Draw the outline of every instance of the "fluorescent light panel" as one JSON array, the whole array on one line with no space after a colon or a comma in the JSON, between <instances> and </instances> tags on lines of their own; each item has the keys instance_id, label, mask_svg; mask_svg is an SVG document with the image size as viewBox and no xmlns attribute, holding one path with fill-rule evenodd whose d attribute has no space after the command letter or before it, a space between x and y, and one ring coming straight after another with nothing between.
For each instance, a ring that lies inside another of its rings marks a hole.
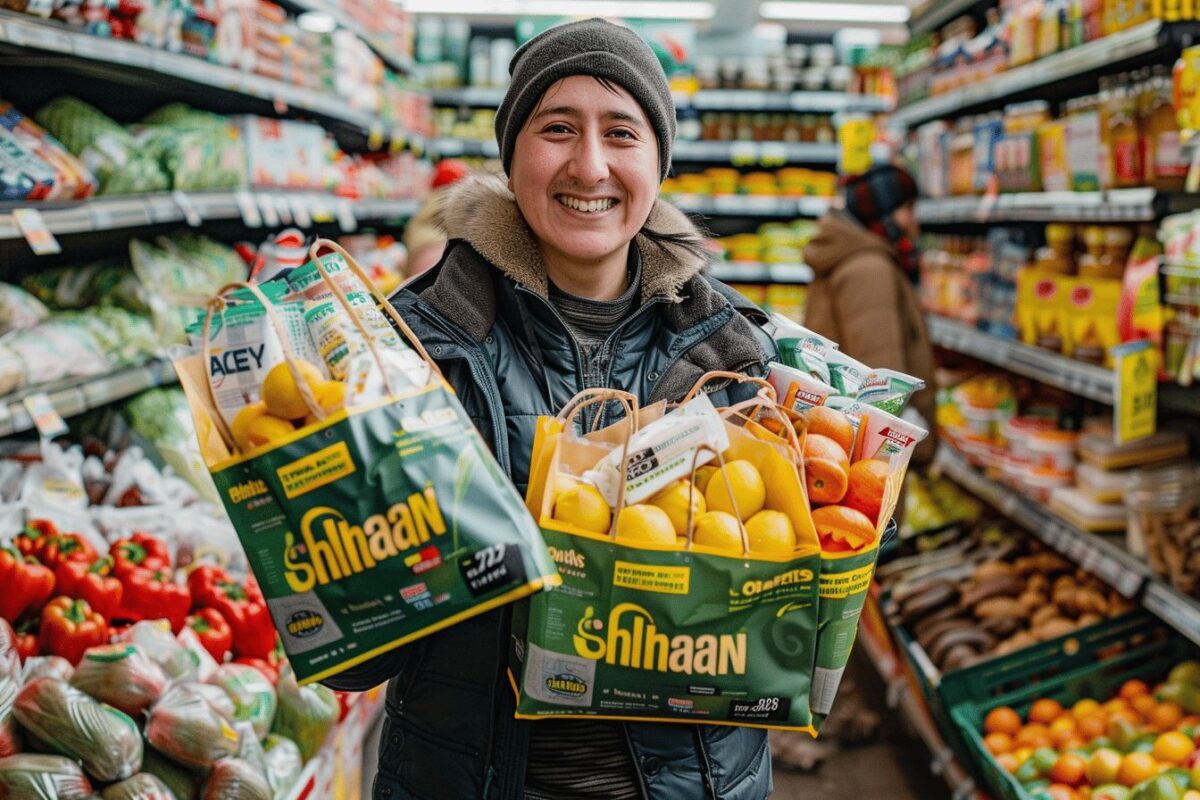
<instances>
[{"instance_id":1,"label":"fluorescent light panel","mask_svg":"<svg viewBox=\"0 0 1200 800\"><path fill-rule=\"evenodd\" d=\"M470 15L531 16L587 16L702 20L712 18L715 5L711 2L693 2L688 0L648 2L635 0L502 0L401 0L401 5L408 11L415 13Z\"/></svg>"},{"instance_id":2,"label":"fluorescent light panel","mask_svg":"<svg viewBox=\"0 0 1200 800\"><path fill-rule=\"evenodd\" d=\"M841 3L800 1L792 2L777 1L761 3L760 14L765 19L799 21L848 22L852 23L899 24L906 23L910 16L910 9L903 5L892 5L857 3Z\"/></svg>"}]
</instances>

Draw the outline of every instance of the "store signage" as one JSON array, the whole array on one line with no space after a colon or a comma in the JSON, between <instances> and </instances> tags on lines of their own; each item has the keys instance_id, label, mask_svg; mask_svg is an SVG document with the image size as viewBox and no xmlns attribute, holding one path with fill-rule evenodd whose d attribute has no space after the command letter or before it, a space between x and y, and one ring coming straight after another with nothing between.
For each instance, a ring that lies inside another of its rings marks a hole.
<instances>
[{"instance_id":1,"label":"store signage","mask_svg":"<svg viewBox=\"0 0 1200 800\"><path fill-rule=\"evenodd\" d=\"M60 244L47 227L39 210L32 208L20 208L13 211L13 217L15 222L28 244L36 255L54 255L62 252Z\"/></svg>"},{"instance_id":2,"label":"store signage","mask_svg":"<svg viewBox=\"0 0 1200 800\"><path fill-rule=\"evenodd\" d=\"M1157 352L1150 342L1142 340L1123 344L1113 348L1114 365L1114 440L1118 445L1154 435L1156 428L1157 386Z\"/></svg>"}]
</instances>

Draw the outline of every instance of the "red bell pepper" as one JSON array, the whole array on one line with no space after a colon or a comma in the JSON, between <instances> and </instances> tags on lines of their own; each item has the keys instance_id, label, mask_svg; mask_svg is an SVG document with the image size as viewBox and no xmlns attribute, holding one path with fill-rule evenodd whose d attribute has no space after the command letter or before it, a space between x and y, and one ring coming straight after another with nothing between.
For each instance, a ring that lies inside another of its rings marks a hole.
<instances>
[{"instance_id":1,"label":"red bell pepper","mask_svg":"<svg viewBox=\"0 0 1200 800\"><path fill-rule=\"evenodd\" d=\"M58 593L75 598L87 600L93 610L99 613L107 620L111 620L120 607L124 587L118 578L111 576L114 560L111 555L96 560L90 565L75 561L68 561L60 563L55 571Z\"/></svg>"},{"instance_id":2,"label":"red bell pepper","mask_svg":"<svg viewBox=\"0 0 1200 800\"><path fill-rule=\"evenodd\" d=\"M28 659L40 655L40 650L39 643L37 634L33 632L27 633L18 633L15 639L16 647L18 654L23 662Z\"/></svg>"},{"instance_id":3,"label":"red bell pepper","mask_svg":"<svg viewBox=\"0 0 1200 800\"><path fill-rule=\"evenodd\" d=\"M158 538L137 531L132 536L114 542L110 549L110 553L115 559L113 572L118 578L122 578L137 569L143 569L151 571L168 570L170 566L170 554L166 543Z\"/></svg>"},{"instance_id":4,"label":"red bell pepper","mask_svg":"<svg viewBox=\"0 0 1200 800\"><path fill-rule=\"evenodd\" d=\"M87 649L107 643L108 639L107 624L101 615L93 611L85 600L60 596L53 599L42 611L39 642L42 651L47 654L61 656L74 665L78 663Z\"/></svg>"},{"instance_id":5,"label":"red bell pepper","mask_svg":"<svg viewBox=\"0 0 1200 800\"><path fill-rule=\"evenodd\" d=\"M242 664L250 666L258 670L274 685L278 684L279 676L279 665L277 662L273 663L270 659L242 657L234 659L234 663Z\"/></svg>"},{"instance_id":6,"label":"red bell pepper","mask_svg":"<svg viewBox=\"0 0 1200 800\"><path fill-rule=\"evenodd\" d=\"M143 568L135 568L120 577L123 587L122 603L116 614L117 618L138 621L142 620L167 619L173 632L177 633L182 629L192 602L191 593L187 586L174 583L169 573L163 570L154 570Z\"/></svg>"},{"instance_id":7,"label":"red bell pepper","mask_svg":"<svg viewBox=\"0 0 1200 800\"><path fill-rule=\"evenodd\" d=\"M60 533L56 536L43 537L40 541L36 555L41 562L52 570L57 568L59 564L67 562L77 562L89 565L97 559L98 555L92 545L78 533Z\"/></svg>"},{"instance_id":8,"label":"red bell pepper","mask_svg":"<svg viewBox=\"0 0 1200 800\"><path fill-rule=\"evenodd\" d=\"M202 608L197 613L187 616L187 624L196 634L200 642L219 664L224 662L231 651L233 640L233 633L231 627L218 610L213 608Z\"/></svg>"},{"instance_id":9,"label":"red bell pepper","mask_svg":"<svg viewBox=\"0 0 1200 800\"><path fill-rule=\"evenodd\" d=\"M17 549L25 556L36 556L39 549L44 541L59 536L59 531L55 523L49 520L41 519L34 519L27 522L22 532L15 537L14 543Z\"/></svg>"},{"instance_id":10,"label":"red bell pepper","mask_svg":"<svg viewBox=\"0 0 1200 800\"><path fill-rule=\"evenodd\" d=\"M55 577L52 571L39 563L35 557L25 555L10 547L0 548L0 617L14 623L26 612L38 612L55 591Z\"/></svg>"},{"instance_id":11,"label":"red bell pepper","mask_svg":"<svg viewBox=\"0 0 1200 800\"><path fill-rule=\"evenodd\" d=\"M240 658L266 658L274 649L276 638L274 625L261 591L252 578L248 578L245 585L234 582L222 568L206 565L197 568L190 573L188 579L196 605L200 607L216 608L229 623L233 631L233 651Z\"/></svg>"}]
</instances>

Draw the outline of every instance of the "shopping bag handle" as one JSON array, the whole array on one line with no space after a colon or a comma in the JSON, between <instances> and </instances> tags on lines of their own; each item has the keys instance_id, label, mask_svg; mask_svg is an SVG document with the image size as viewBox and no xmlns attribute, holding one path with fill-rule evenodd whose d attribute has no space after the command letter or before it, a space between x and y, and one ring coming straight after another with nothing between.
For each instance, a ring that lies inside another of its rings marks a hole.
<instances>
[{"instance_id":1,"label":"shopping bag handle","mask_svg":"<svg viewBox=\"0 0 1200 800\"><path fill-rule=\"evenodd\" d=\"M559 419L563 421L565 428L573 425L575 418L583 408L600 403L614 401L621 404L630 422L622 444L622 455L615 512L612 516L608 533L610 538L615 538L617 525L621 511L624 507L628 472L630 439L636 429L638 400L636 396L629 393L613 389L589 389L576 394L567 404L559 414Z\"/></svg>"},{"instance_id":2,"label":"shopping bag handle","mask_svg":"<svg viewBox=\"0 0 1200 800\"><path fill-rule=\"evenodd\" d=\"M725 469L726 463L721 453L716 449L707 444L703 444L698 447L693 455L689 481L691 485L688 501L687 536L686 550L690 551L694 542L694 513L695 507L691 501L690 492L698 491L695 487L695 478L696 472L699 467L699 458L701 453L706 451L714 454L720 467L719 473L724 481L734 511L733 516L737 522L743 546L743 556L748 558L750 554L748 536L729 477ZM716 478L715 474L710 481Z\"/></svg>"},{"instance_id":3,"label":"shopping bag handle","mask_svg":"<svg viewBox=\"0 0 1200 800\"><path fill-rule=\"evenodd\" d=\"M777 402L777 394L775 389L768 381L764 379L723 370L717 370L708 372L701 376L681 401L683 405L696 397L706 384L715 379L725 379L740 383L754 383L761 386L760 392L767 391L771 402Z\"/></svg>"}]
</instances>

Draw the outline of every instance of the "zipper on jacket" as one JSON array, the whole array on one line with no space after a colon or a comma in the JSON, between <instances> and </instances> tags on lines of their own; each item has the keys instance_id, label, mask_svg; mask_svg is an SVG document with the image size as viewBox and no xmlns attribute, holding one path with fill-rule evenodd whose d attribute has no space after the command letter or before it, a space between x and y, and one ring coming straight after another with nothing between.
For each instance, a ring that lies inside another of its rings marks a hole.
<instances>
[{"instance_id":1,"label":"zipper on jacket","mask_svg":"<svg viewBox=\"0 0 1200 800\"><path fill-rule=\"evenodd\" d=\"M637 758L637 754L632 741L628 723L620 722L621 729L626 743L632 769L637 778L639 788L641 792L643 800L650 800L650 793Z\"/></svg>"},{"instance_id":2,"label":"zipper on jacket","mask_svg":"<svg viewBox=\"0 0 1200 800\"><path fill-rule=\"evenodd\" d=\"M665 301L660 297L652 297L648 302L642 305L617 326L605 341L603 345L605 351L615 347L625 329L649 309ZM605 379L605 386L611 386L613 379L613 372L615 365L615 357L609 357ZM601 407L600 413L604 413L605 407Z\"/></svg>"},{"instance_id":3,"label":"zipper on jacket","mask_svg":"<svg viewBox=\"0 0 1200 800\"><path fill-rule=\"evenodd\" d=\"M714 800L718 800L718 798L712 771L712 765L706 745L704 741L703 730L698 727L694 727L694 733L697 741L699 757L700 757L702 769L702 777L707 791Z\"/></svg>"},{"instance_id":4,"label":"zipper on jacket","mask_svg":"<svg viewBox=\"0 0 1200 800\"><path fill-rule=\"evenodd\" d=\"M561 326L571 345L575 358L575 369L576 385L582 389L586 388L586 378L583 372L583 355L581 347L560 312L545 298L518 283L514 283L516 291L527 294L548 309ZM549 406L554 407L554 401L550 395L550 388L547 384L547 401Z\"/></svg>"}]
</instances>

